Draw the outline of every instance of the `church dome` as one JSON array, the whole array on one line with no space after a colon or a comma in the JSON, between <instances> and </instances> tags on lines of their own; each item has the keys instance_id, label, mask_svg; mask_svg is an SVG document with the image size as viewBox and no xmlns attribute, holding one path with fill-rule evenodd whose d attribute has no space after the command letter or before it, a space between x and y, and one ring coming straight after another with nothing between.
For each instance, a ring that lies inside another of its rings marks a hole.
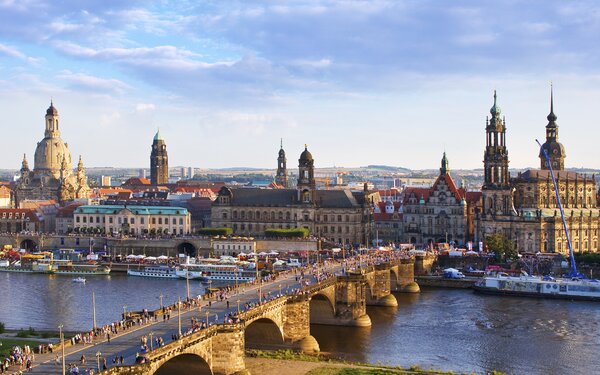
<instances>
[{"instance_id":1,"label":"church dome","mask_svg":"<svg viewBox=\"0 0 600 375\"><path fill-rule=\"evenodd\" d=\"M58 114L58 112L56 108L54 107L52 101L51 104L49 108L47 109L46 114L47 115L57 116Z\"/></svg>"},{"instance_id":2,"label":"church dome","mask_svg":"<svg viewBox=\"0 0 600 375\"><path fill-rule=\"evenodd\" d=\"M34 162L34 171L49 170L57 175L60 171L62 162L64 156L69 170L71 170L71 154L67 144L60 138L53 138L47 137L38 143L35 151Z\"/></svg>"},{"instance_id":3,"label":"church dome","mask_svg":"<svg viewBox=\"0 0 600 375\"><path fill-rule=\"evenodd\" d=\"M547 152L549 157L566 157L566 154L564 146L559 142L555 141L546 141L542 146L543 149ZM540 151L540 157L545 158L541 150Z\"/></svg>"},{"instance_id":4,"label":"church dome","mask_svg":"<svg viewBox=\"0 0 600 375\"><path fill-rule=\"evenodd\" d=\"M313 159L313 157L311 153L307 150L307 146L305 144L305 150L301 153L300 157L300 161L312 161Z\"/></svg>"}]
</instances>

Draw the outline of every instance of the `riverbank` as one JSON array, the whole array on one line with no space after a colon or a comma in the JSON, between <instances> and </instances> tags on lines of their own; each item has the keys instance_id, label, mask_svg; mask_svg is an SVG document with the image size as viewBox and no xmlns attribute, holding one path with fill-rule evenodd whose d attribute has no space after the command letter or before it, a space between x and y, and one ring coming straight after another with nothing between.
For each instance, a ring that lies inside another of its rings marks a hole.
<instances>
[{"instance_id":1,"label":"riverbank","mask_svg":"<svg viewBox=\"0 0 600 375\"><path fill-rule=\"evenodd\" d=\"M285 373L287 375L396 375L400 374L411 375L421 375L425 374L440 375L456 374L453 372L449 372L432 369L422 369L416 366L406 368L368 364L346 362L340 361L330 357L326 353L315 356L298 353L288 350L271 351L255 350L250 350L246 352L246 368L251 374L272 375L277 375ZM494 375L501 375L504 373L498 372L490 372Z\"/></svg>"}]
</instances>

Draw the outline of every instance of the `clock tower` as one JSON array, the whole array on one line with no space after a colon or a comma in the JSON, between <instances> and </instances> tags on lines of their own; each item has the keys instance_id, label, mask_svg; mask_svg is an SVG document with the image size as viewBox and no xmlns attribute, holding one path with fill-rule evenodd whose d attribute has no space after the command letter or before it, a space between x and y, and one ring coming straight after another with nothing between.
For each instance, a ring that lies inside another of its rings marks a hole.
<instances>
[{"instance_id":1,"label":"clock tower","mask_svg":"<svg viewBox=\"0 0 600 375\"><path fill-rule=\"evenodd\" d=\"M152 149L150 159L151 183L153 186L167 184L169 175L168 168L168 158L165 141L158 130L153 140Z\"/></svg>"}]
</instances>

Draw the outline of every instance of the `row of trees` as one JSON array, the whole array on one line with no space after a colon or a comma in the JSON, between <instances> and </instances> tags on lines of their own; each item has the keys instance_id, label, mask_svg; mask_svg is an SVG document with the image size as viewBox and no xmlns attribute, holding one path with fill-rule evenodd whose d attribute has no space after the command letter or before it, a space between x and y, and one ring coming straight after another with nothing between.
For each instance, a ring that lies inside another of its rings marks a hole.
<instances>
[{"instance_id":1,"label":"row of trees","mask_svg":"<svg viewBox=\"0 0 600 375\"><path fill-rule=\"evenodd\" d=\"M485 239L485 245L488 251L494 252L497 262L503 262L509 260L516 260L518 257L518 253L517 248L515 243L509 239L503 234L498 233L487 236Z\"/></svg>"}]
</instances>

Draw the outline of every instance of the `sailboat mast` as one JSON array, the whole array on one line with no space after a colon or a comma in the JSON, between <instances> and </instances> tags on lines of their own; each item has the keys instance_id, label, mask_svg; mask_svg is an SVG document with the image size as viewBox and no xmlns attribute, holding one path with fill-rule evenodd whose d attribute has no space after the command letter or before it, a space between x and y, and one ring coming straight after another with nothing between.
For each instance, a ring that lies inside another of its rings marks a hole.
<instances>
[{"instance_id":1,"label":"sailboat mast","mask_svg":"<svg viewBox=\"0 0 600 375\"><path fill-rule=\"evenodd\" d=\"M571 244L570 236L565 219L562 205L557 185L553 171L552 164L549 156L545 149L542 146L540 142L536 139L537 144L539 145L542 153L547 161L553 184L557 202L560 211L561 217L562 222L566 237L569 250L570 259L571 265L571 276L575 277L578 275L573 250Z\"/></svg>"}]
</instances>

